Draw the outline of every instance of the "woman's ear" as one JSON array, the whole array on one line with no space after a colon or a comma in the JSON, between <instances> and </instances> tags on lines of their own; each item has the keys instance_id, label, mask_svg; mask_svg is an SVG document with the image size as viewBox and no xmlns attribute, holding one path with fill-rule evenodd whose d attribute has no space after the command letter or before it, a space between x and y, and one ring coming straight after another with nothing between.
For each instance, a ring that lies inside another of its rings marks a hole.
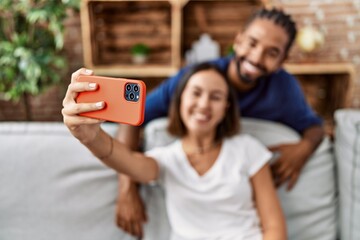
<instances>
[{"instance_id":1,"label":"woman's ear","mask_svg":"<svg viewBox=\"0 0 360 240\"><path fill-rule=\"evenodd\" d=\"M229 109L230 107L230 103L229 100L226 106L226 109Z\"/></svg>"}]
</instances>

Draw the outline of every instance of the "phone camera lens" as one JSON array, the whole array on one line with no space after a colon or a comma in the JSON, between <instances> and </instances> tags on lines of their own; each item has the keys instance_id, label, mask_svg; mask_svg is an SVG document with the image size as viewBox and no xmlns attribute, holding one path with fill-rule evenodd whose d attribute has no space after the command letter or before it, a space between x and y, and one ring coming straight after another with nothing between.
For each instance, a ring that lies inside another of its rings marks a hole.
<instances>
[{"instance_id":1,"label":"phone camera lens","mask_svg":"<svg viewBox=\"0 0 360 240\"><path fill-rule=\"evenodd\" d=\"M126 85L126 90L129 91L131 90L131 85L129 84Z\"/></svg>"},{"instance_id":2,"label":"phone camera lens","mask_svg":"<svg viewBox=\"0 0 360 240\"><path fill-rule=\"evenodd\" d=\"M130 100L134 100L135 96L135 94L134 93L130 93L129 96Z\"/></svg>"},{"instance_id":3,"label":"phone camera lens","mask_svg":"<svg viewBox=\"0 0 360 240\"><path fill-rule=\"evenodd\" d=\"M135 85L134 87L134 91L137 92L139 91L139 89L138 85Z\"/></svg>"}]
</instances>

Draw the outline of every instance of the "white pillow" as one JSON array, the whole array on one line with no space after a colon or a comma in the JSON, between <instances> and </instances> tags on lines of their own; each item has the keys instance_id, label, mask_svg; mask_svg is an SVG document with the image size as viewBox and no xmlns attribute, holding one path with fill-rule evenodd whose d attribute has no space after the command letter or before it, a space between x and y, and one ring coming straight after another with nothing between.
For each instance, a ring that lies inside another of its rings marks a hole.
<instances>
[{"instance_id":1,"label":"white pillow","mask_svg":"<svg viewBox=\"0 0 360 240\"><path fill-rule=\"evenodd\" d=\"M101 239L112 240L130 239L116 227L114 220L115 214L115 203L118 187L116 172L105 166L98 160L82 145L73 137L62 123L37 123L33 122L23 123L4 123L0 124L0 219L0 240L21 240L25 239L42 240L97 240ZM117 126L106 124L105 129L113 134L116 130Z\"/></svg>"},{"instance_id":2,"label":"white pillow","mask_svg":"<svg viewBox=\"0 0 360 240\"><path fill-rule=\"evenodd\" d=\"M292 191L287 192L284 187L279 188L278 192L286 217L289 239L296 240L307 240L311 239L322 240L335 239L337 227L336 224L336 190L334 168L334 160L332 152L332 145L327 137L322 143L303 169L302 174ZM295 131L281 124L263 120L243 118L241 122L242 132L252 135L257 138L266 146L299 141L300 137ZM147 186L143 192L144 196L148 202L147 206L149 213L149 221L145 239L167 239L161 237L168 236L168 231L159 231L155 229L159 224L168 226L164 202L159 195L164 193L157 187L149 187ZM145 128L145 151L154 147L166 145L173 141L175 138L170 136L166 131L167 123L167 118L151 121ZM156 212L157 216L151 215Z\"/></svg>"},{"instance_id":3,"label":"white pillow","mask_svg":"<svg viewBox=\"0 0 360 240\"><path fill-rule=\"evenodd\" d=\"M342 109L335 112L336 129L335 136L335 151L337 163L338 175L339 202L340 224L340 233L341 239L351 240L360 239L360 110Z\"/></svg>"}]
</instances>

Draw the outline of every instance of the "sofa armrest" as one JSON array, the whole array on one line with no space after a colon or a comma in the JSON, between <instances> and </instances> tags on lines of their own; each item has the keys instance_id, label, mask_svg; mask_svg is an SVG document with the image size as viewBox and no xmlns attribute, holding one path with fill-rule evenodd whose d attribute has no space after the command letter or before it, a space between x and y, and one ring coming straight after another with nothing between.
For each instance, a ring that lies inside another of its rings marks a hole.
<instances>
[{"instance_id":1,"label":"sofa armrest","mask_svg":"<svg viewBox=\"0 0 360 240\"><path fill-rule=\"evenodd\" d=\"M337 166L339 196L340 232L341 239L360 239L360 110L348 109L342 109L335 112L336 129L335 134L335 150Z\"/></svg>"},{"instance_id":2,"label":"sofa armrest","mask_svg":"<svg viewBox=\"0 0 360 240\"><path fill-rule=\"evenodd\" d=\"M40 240L97 240L101 239L114 240L126 239L125 234L116 227L114 219L115 215L115 202L117 195L117 176L116 172L108 168L93 156L78 140L73 137L62 123L18 122L1 122L0 127L0 150L1 154L0 165L0 239L5 240L33 239ZM104 124L104 128L113 135L118 127L114 124Z\"/></svg>"}]
</instances>

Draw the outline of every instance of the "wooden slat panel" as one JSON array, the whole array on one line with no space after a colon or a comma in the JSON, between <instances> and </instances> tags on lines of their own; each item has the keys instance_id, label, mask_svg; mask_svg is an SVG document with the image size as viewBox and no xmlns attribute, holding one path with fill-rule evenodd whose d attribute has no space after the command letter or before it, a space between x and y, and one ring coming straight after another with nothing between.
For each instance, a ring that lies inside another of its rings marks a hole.
<instances>
[{"instance_id":1,"label":"wooden slat panel","mask_svg":"<svg viewBox=\"0 0 360 240\"><path fill-rule=\"evenodd\" d=\"M132 59L131 55L125 52L111 51L102 51L101 54L102 63L105 64L121 64L123 63L132 64ZM155 62L159 64L164 64L169 65L171 56L169 52L167 51L165 52L160 52L152 53L149 57L148 62L152 62L153 63Z\"/></svg>"},{"instance_id":2,"label":"wooden slat panel","mask_svg":"<svg viewBox=\"0 0 360 240\"><path fill-rule=\"evenodd\" d=\"M141 65L142 66L123 64L108 64L104 65L98 65L95 69L95 74L99 75L116 76L128 77L132 77L136 76L137 78L146 77L160 77L169 76L176 73L177 69L169 65L158 64L158 65L151 64ZM138 70L141 69L141 71Z\"/></svg>"},{"instance_id":3,"label":"wooden slat panel","mask_svg":"<svg viewBox=\"0 0 360 240\"><path fill-rule=\"evenodd\" d=\"M151 38L147 36L143 37L144 36L125 36L114 38L107 38L103 40L99 46L112 46L122 48L128 48L130 51L129 47L133 46L135 44L140 43L144 43L150 46L152 51L154 47L155 48L169 48L170 46L170 35L166 36L154 37Z\"/></svg>"},{"instance_id":4,"label":"wooden slat panel","mask_svg":"<svg viewBox=\"0 0 360 240\"><path fill-rule=\"evenodd\" d=\"M182 55L186 50L190 49L193 43L198 40L200 35L205 32L209 34L213 39L219 43L222 55L226 54L227 50L233 43L236 33L242 30L243 25L251 13L259 6L250 1L195 1L190 1L183 9L184 18L183 21L183 34ZM196 14L199 10L199 8L204 8L203 19L199 20Z\"/></svg>"},{"instance_id":5,"label":"wooden slat panel","mask_svg":"<svg viewBox=\"0 0 360 240\"><path fill-rule=\"evenodd\" d=\"M97 18L101 19L106 23L127 22L129 23L146 22L150 21L155 23L158 22L168 21L170 12L166 11L168 9L145 9L144 11L139 9L139 10L131 12L132 11L128 11L125 13L119 14L121 13L112 14L112 12L104 12L97 14L96 15Z\"/></svg>"},{"instance_id":6,"label":"wooden slat panel","mask_svg":"<svg viewBox=\"0 0 360 240\"><path fill-rule=\"evenodd\" d=\"M165 23L162 22L158 24L135 24L133 25L128 23L122 22L118 22L120 23L115 23L107 24L102 27L98 27L96 31L104 33L108 35L106 36L129 35L142 35L146 36L157 35L167 35L167 37L169 37L171 33L171 29L169 25Z\"/></svg>"},{"instance_id":7,"label":"wooden slat panel","mask_svg":"<svg viewBox=\"0 0 360 240\"><path fill-rule=\"evenodd\" d=\"M150 49L149 61L159 64L169 64L171 61L171 13L172 6L167 1L116 1L108 2L90 1L89 8L93 24L91 26L92 48L92 57L94 65L99 65L112 63L121 64L131 64L131 56L130 49L134 44L141 43L148 45Z\"/></svg>"},{"instance_id":8,"label":"wooden slat panel","mask_svg":"<svg viewBox=\"0 0 360 240\"><path fill-rule=\"evenodd\" d=\"M352 64L346 63L308 63L306 64L285 64L286 69L297 77L303 89L308 102L319 115L325 119L325 126L326 132L332 136L334 127L333 122L333 115L336 109L350 107L351 103L350 101L354 93L353 91L353 87L355 75L355 68Z\"/></svg>"}]
</instances>

